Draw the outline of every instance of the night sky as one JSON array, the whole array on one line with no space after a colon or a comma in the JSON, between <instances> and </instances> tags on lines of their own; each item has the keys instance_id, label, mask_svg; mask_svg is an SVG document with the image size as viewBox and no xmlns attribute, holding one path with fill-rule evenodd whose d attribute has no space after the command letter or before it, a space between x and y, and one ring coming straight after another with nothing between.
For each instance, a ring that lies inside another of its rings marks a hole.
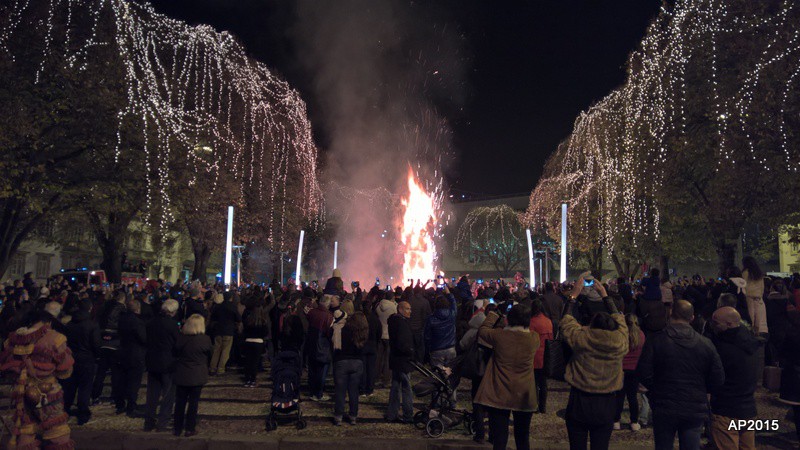
<instances>
[{"instance_id":1,"label":"night sky","mask_svg":"<svg viewBox=\"0 0 800 450\"><path fill-rule=\"evenodd\" d=\"M602 2L598 0L517 1L441 0L438 8L447 10L434 18L455 27L463 38L462 51L466 75L462 81L465 99L456 106L445 101L434 102L452 127L455 161L446 174L453 193L473 197L498 194L529 193L536 183L546 159L571 130L575 116L624 81L626 58L644 35L647 25L659 10L660 0L621 0ZM153 3L158 11L193 24L204 23L235 34L254 57L288 80L307 101L316 140L324 152L328 140L321 123L321 106L312 89L313 76L298 60L294 41L291 36L297 13L289 0L158 0Z\"/></svg>"}]
</instances>

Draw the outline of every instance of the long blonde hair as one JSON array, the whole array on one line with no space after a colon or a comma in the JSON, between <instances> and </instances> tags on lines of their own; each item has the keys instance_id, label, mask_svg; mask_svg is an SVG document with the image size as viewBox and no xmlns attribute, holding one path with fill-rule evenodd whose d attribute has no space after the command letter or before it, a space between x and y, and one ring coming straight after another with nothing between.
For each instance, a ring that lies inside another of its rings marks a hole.
<instances>
[{"instance_id":1,"label":"long blonde hair","mask_svg":"<svg viewBox=\"0 0 800 450\"><path fill-rule=\"evenodd\" d=\"M206 330L205 324L205 320L203 316L195 313L190 316L183 325L182 332L185 335L196 335L205 334Z\"/></svg>"},{"instance_id":2,"label":"long blonde hair","mask_svg":"<svg viewBox=\"0 0 800 450\"><path fill-rule=\"evenodd\" d=\"M627 314L625 317L628 329L629 349L633 349L639 346L640 342L640 328L638 318L635 314Z\"/></svg>"}]
</instances>

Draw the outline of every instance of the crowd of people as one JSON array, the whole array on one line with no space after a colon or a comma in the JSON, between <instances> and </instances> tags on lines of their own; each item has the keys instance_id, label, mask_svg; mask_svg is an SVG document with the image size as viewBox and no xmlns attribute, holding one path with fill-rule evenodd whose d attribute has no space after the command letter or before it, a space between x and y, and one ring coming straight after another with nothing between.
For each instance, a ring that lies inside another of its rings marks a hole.
<instances>
[{"instance_id":1,"label":"crowd of people","mask_svg":"<svg viewBox=\"0 0 800 450\"><path fill-rule=\"evenodd\" d=\"M719 449L754 448L754 430L730 425L758 418L754 394L763 366L781 366L780 398L800 416L800 277L769 279L750 257L718 279L706 280L699 276L670 280L654 268L640 280L619 279L603 282L584 272L574 283L547 283L532 290L526 284L497 281L477 282L464 275L460 279L410 280L407 287L346 285L337 269L323 286L274 283L233 287L180 280L173 284L84 286L58 277L43 287L27 276L0 290L0 336L3 340L0 370L13 375L21 393L13 397L17 409L13 431L17 448L37 448L38 438L64 449L71 448L65 414L76 416L78 426L91 420L92 406L107 400L103 389L110 375L110 399L117 413L144 418L144 431L171 431L176 435L196 435L202 387L234 366L241 367L244 387L255 387L269 378L270 359L280 352L295 352L309 382L304 398L315 402L333 399L332 424L358 424L359 400L373 395L375 388L390 388L385 421L412 424L414 417L412 379L417 362L441 369L453 385L452 396L441 401L455 408L460 379L470 380L475 442L490 441L495 449L506 449L512 415L516 449L529 449L532 415L547 413L548 377L564 379L570 387L565 423L572 449L607 449L614 430L622 430L622 413L627 399L631 432L652 424L656 449L672 449L676 434L682 449L698 449L704 432ZM41 415L28 394L32 389L46 398L47 414ZM145 405L137 404L141 381L146 378ZM648 420L640 420L643 409L653 410ZM563 374L556 373L559 358L564 361Z\"/></svg>"}]
</instances>

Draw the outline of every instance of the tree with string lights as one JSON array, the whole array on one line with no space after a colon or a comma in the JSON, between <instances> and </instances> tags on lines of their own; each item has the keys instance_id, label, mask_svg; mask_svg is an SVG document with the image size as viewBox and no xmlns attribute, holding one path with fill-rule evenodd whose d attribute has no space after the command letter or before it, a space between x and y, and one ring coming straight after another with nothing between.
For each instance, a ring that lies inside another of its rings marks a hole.
<instances>
[{"instance_id":1,"label":"tree with string lights","mask_svg":"<svg viewBox=\"0 0 800 450\"><path fill-rule=\"evenodd\" d=\"M689 0L666 5L650 27L638 50L629 57L627 82L577 117L572 134L559 148L533 193L525 221L547 227L552 235L557 206L562 200L570 203L570 234L597 228L599 241L613 257L660 258L665 265L670 257L705 251L709 241L716 252L720 273L734 264L735 249L747 224L760 223L775 228L797 211L799 127L797 84L800 80L800 64L795 56L800 50L800 8L794 2L730 0L702 1ZM628 274L630 265L619 259L618 269Z\"/></svg>"},{"instance_id":2,"label":"tree with string lights","mask_svg":"<svg viewBox=\"0 0 800 450\"><path fill-rule=\"evenodd\" d=\"M519 214L506 204L490 207L480 207L470 210L465 219L459 228L455 243L455 247L466 260L490 264L504 277L509 276L513 270L517 269L528 257L525 231L519 219Z\"/></svg>"},{"instance_id":3,"label":"tree with string lights","mask_svg":"<svg viewBox=\"0 0 800 450\"><path fill-rule=\"evenodd\" d=\"M149 4L121 0L76 2L68 0L13 0L5 5L0 20L0 62L3 66L4 125L0 137L4 150L0 164L9 173L0 192L5 219L1 221L0 268L4 268L22 241L55 207L65 207L66 194L89 203L96 211L87 210L95 224L103 222L94 232L104 252L104 264L114 276L124 224L137 216L164 233L176 222L172 185L187 171L205 170L212 189L194 194L215 193L214 184L224 177L233 178L241 195L249 196L241 211L267 223L259 229L262 240L276 249L284 249L293 242L298 216L310 221L320 212L321 195L317 180L317 153L304 105L297 92L247 55L244 48L230 35L204 26L191 26L156 13ZM201 138L213 148L213 161L207 164L191 156ZM189 166L177 167L171 163L183 155ZM252 223L238 214L239 223Z\"/></svg>"}]
</instances>

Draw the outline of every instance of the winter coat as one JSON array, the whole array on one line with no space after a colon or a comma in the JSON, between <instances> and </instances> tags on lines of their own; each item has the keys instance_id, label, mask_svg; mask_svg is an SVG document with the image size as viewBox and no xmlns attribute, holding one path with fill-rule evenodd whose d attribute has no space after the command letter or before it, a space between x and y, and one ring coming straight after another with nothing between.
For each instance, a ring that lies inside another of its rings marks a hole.
<instances>
[{"instance_id":1,"label":"winter coat","mask_svg":"<svg viewBox=\"0 0 800 450\"><path fill-rule=\"evenodd\" d=\"M640 382L649 390L648 397L653 411L679 419L694 420L706 420L708 411L707 393L724 385L725 375L719 355L710 340L702 336L685 324L671 324L662 331L649 336L641 355L637 369Z\"/></svg>"},{"instance_id":2,"label":"winter coat","mask_svg":"<svg viewBox=\"0 0 800 450\"><path fill-rule=\"evenodd\" d=\"M545 341L553 339L553 322L543 314L539 314L539 315L531 317L530 326L530 330L538 335L540 344L536 352L534 359L534 369L540 369L544 368L544 359Z\"/></svg>"},{"instance_id":3,"label":"winter coat","mask_svg":"<svg viewBox=\"0 0 800 450\"><path fill-rule=\"evenodd\" d=\"M377 347L378 343L381 339L383 327L377 314L375 311L371 311L367 316L369 331L368 338L362 350L362 354L367 355L375 355L377 351Z\"/></svg>"},{"instance_id":4,"label":"winter coat","mask_svg":"<svg viewBox=\"0 0 800 450\"><path fill-rule=\"evenodd\" d=\"M639 345L633 348L629 348L628 352L623 359L623 371L631 371L636 370L646 339L644 332L639 329Z\"/></svg>"},{"instance_id":5,"label":"winter coat","mask_svg":"<svg viewBox=\"0 0 800 450\"><path fill-rule=\"evenodd\" d=\"M711 339L718 353L724 369L725 381L723 385L711 391L711 412L717 415L739 419L750 419L756 417L756 405L754 397L758 378L756 371L758 367L758 349L760 344L746 327L740 326L713 335Z\"/></svg>"},{"instance_id":6,"label":"winter coat","mask_svg":"<svg viewBox=\"0 0 800 450\"><path fill-rule=\"evenodd\" d=\"M119 339L118 330L120 317L125 310L125 306L121 303L112 300L108 300L103 304L102 311L99 317L98 323L101 330L101 337L103 341L103 347L110 348L115 350L119 348Z\"/></svg>"},{"instance_id":7,"label":"winter coat","mask_svg":"<svg viewBox=\"0 0 800 450\"><path fill-rule=\"evenodd\" d=\"M789 313L790 323L795 323L788 329L779 351L781 358L781 363L782 369L781 380L780 399L785 402L796 404L800 404L800 351L797 350L800 348L800 311L793 311Z\"/></svg>"},{"instance_id":8,"label":"winter coat","mask_svg":"<svg viewBox=\"0 0 800 450\"><path fill-rule=\"evenodd\" d=\"M233 302L229 301L223 301L223 303L217 304L212 307L210 316L211 334L215 336L232 336L236 335L237 329L237 324L241 323L242 318Z\"/></svg>"},{"instance_id":9,"label":"winter coat","mask_svg":"<svg viewBox=\"0 0 800 450\"><path fill-rule=\"evenodd\" d=\"M190 317L194 314L199 314L208 320L209 314L202 299L195 299L189 298L184 301L182 306L179 310L177 316L180 322L184 322Z\"/></svg>"},{"instance_id":10,"label":"winter coat","mask_svg":"<svg viewBox=\"0 0 800 450\"><path fill-rule=\"evenodd\" d=\"M667 319L667 311L663 302L659 301L641 299L638 304L636 313L638 317L642 330L647 333L651 333L661 331L666 327Z\"/></svg>"},{"instance_id":11,"label":"winter coat","mask_svg":"<svg viewBox=\"0 0 800 450\"><path fill-rule=\"evenodd\" d=\"M542 301L545 315L557 323L561 320L564 308L564 301L562 297L553 292L546 292L542 298Z\"/></svg>"},{"instance_id":12,"label":"winter coat","mask_svg":"<svg viewBox=\"0 0 800 450\"><path fill-rule=\"evenodd\" d=\"M397 304L393 301L384 299L379 302L376 311L382 325L382 332L381 339L389 339L390 337L389 333L388 320L391 316L397 313Z\"/></svg>"},{"instance_id":13,"label":"winter coat","mask_svg":"<svg viewBox=\"0 0 800 450\"><path fill-rule=\"evenodd\" d=\"M516 411L535 411L538 407L534 376L534 356L540 344L538 335L522 327L493 328L500 317L493 311L486 318L479 330L478 336L493 348L493 354L486 368L483 379L473 402L493 408Z\"/></svg>"},{"instance_id":14,"label":"winter coat","mask_svg":"<svg viewBox=\"0 0 800 450\"><path fill-rule=\"evenodd\" d=\"M789 328L788 315L787 309L791 301L788 293L783 294L776 292L771 292L764 301L769 332L769 339L779 345L784 338Z\"/></svg>"},{"instance_id":15,"label":"winter coat","mask_svg":"<svg viewBox=\"0 0 800 450\"><path fill-rule=\"evenodd\" d=\"M673 287L672 282L666 281L660 285L661 293L661 299L663 303L673 303Z\"/></svg>"},{"instance_id":16,"label":"winter coat","mask_svg":"<svg viewBox=\"0 0 800 450\"><path fill-rule=\"evenodd\" d=\"M455 328L456 322L457 310L455 298L452 294L448 294L449 308L445 309L437 309L429 316L424 329L424 339L427 352L431 352L455 347L456 343L456 332Z\"/></svg>"},{"instance_id":17,"label":"winter coat","mask_svg":"<svg viewBox=\"0 0 800 450\"><path fill-rule=\"evenodd\" d=\"M571 316L565 316L560 325L560 331L566 342L572 349L572 356L567 364L565 376L565 380L572 386L584 392L598 394L614 392L622 389L623 383L622 361L628 350L628 330L623 314L611 314L618 326L616 330L604 330L582 326Z\"/></svg>"},{"instance_id":18,"label":"winter coat","mask_svg":"<svg viewBox=\"0 0 800 450\"><path fill-rule=\"evenodd\" d=\"M309 322L309 326L306 339L307 344L305 350L311 359L323 358L329 361L330 353L326 354L317 351L318 345L321 336L328 340L326 344L330 346L331 328L333 321L333 315L327 310L318 308L314 308L308 312L307 316Z\"/></svg>"},{"instance_id":19,"label":"winter coat","mask_svg":"<svg viewBox=\"0 0 800 450\"><path fill-rule=\"evenodd\" d=\"M432 312L430 302L421 294L414 294L410 299L411 310L410 325L412 330L415 334L422 333L424 329L428 319Z\"/></svg>"},{"instance_id":20,"label":"winter coat","mask_svg":"<svg viewBox=\"0 0 800 450\"><path fill-rule=\"evenodd\" d=\"M481 310L473 316L469 322L469 330L467 331L459 342L459 350L464 351L469 349L477 338L479 329L485 320L486 316L483 310ZM481 345L485 343L480 340Z\"/></svg>"},{"instance_id":21,"label":"winter coat","mask_svg":"<svg viewBox=\"0 0 800 450\"><path fill-rule=\"evenodd\" d=\"M176 344L180 331L176 319L160 314L149 322L146 327L147 341L147 348L145 356L146 367L148 372L157 373L169 373L175 370L175 358L174 353Z\"/></svg>"},{"instance_id":22,"label":"winter coat","mask_svg":"<svg viewBox=\"0 0 800 450\"><path fill-rule=\"evenodd\" d=\"M201 386L206 384L208 380L208 366L212 348L211 339L206 334L191 335L179 334L175 348L176 359L175 372L173 378L176 385L181 386Z\"/></svg>"},{"instance_id":23,"label":"winter coat","mask_svg":"<svg viewBox=\"0 0 800 450\"><path fill-rule=\"evenodd\" d=\"M72 319L66 326L66 330L67 344L71 351L76 364L94 364L95 360L99 355L102 342L98 325L91 319L88 311L78 311L72 315Z\"/></svg>"},{"instance_id":24,"label":"winter coat","mask_svg":"<svg viewBox=\"0 0 800 450\"><path fill-rule=\"evenodd\" d=\"M644 288L644 293L643 298L646 300L662 300L662 295L660 277L646 277L648 278L643 278L641 283Z\"/></svg>"},{"instance_id":25,"label":"winter coat","mask_svg":"<svg viewBox=\"0 0 800 450\"><path fill-rule=\"evenodd\" d=\"M139 315L131 312L127 312L120 317L119 324L120 349L119 357L123 368L138 369L144 369L145 365L145 356L147 348L146 329L145 323Z\"/></svg>"},{"instance_id":26,"label":"winter coat","mask_svg":"<svg viewBox=\"0 0 800 450\"><path fill-rule=\"evenodd\" d=\"M360 360L362 356L363 347L359 348L355 346L351 329L352 328L344 327L341 332L341 348L334 350L333 360L336 361L356 359L356 360Z\"/></svg>"},{"instance_id":27,"label":"winter coat","mask_svg":"<svg viewBox=\"0 0 800 450\"><path fill-rule=\"evenodd\" d=\"M414 352L413 335L410 326L410 320L399 314L395 314L387 319L390 351L389 362L390 370L405 373L411 372L413 368L410 364L414 357Z\"/></svg>"}]
</instances>

